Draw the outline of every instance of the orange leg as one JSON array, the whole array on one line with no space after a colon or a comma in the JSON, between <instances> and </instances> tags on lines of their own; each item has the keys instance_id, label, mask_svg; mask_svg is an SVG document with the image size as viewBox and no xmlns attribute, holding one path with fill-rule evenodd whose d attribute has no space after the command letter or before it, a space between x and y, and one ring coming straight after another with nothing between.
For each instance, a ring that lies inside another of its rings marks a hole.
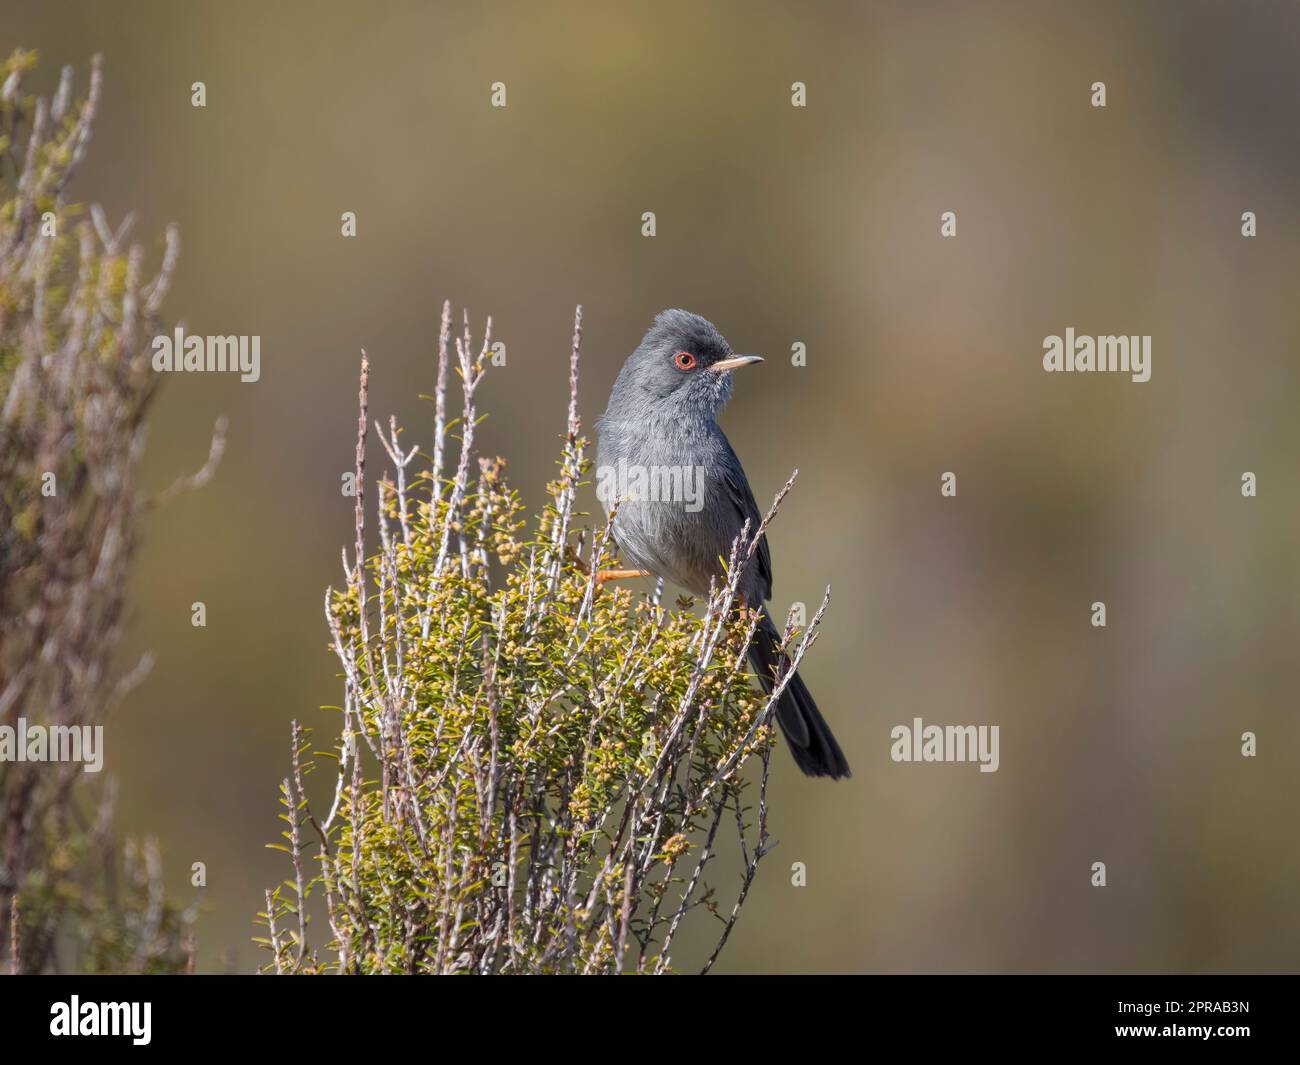
<instances>
[{"instance_id":1,"label":"orange leg","mask_svg":"<svg viewBox=\"0 0 1300 1065\"><path fill-rule=\"evenodd\" d=\"M601 584L614 580L653 576L649 571L637 569L612 569L597 571L596 578L597 583ZM590 568L571 546L568 549L568 558L585 574L590 574Z\"/></svg>"},{"instance_id":2,"label":"orange leg","mask_svg":"<svg viewBox=\"0 0 1300 1065\"><path fill-rule=\"evenodd\" d=\"M596 575L596 581L602 584L614 580L626 579L651 576L652 574L648 571L637 569L618 569L616 570L599 570Z\"/></svg>"}]
</instances>

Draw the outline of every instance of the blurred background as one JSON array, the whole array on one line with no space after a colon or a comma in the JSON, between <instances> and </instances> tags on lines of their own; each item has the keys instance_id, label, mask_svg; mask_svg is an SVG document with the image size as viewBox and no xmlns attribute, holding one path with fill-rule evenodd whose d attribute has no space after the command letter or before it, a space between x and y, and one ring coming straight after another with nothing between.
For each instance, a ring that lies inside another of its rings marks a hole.
<instances>
[{"instance_id":1,"label":"blurred background","mask_svg":"<svg viewBox=\"0 0 1300 1065\"><path fill-rule=\"evenodd\" d=\"M121 831L160 837L172 887L186 898L192 861L209 866L198 968L247 971L260 962L252 916L286 868L271 850L292 717L333 736L339 689L321 606L353 522L339 479L352 462L359 349L371 355L371 414L397 414L412 441L427 440L440 301L492 318L509 358L482 386L483 451L505 455L528 503L541 506L563 430L573 305L586 308L581 414L590 427L620 366L659 309L679 305L709 316L737 349L769 356L741 378L723 422L764 503L796 466L801 477L771 534L777 614L833 585L832 611L804 672L856 770L845 784L805 781L783 754L774 759L773 853L721 962L723 971L1295 971L1300 957L1300 722L1300 463L1297 260L1300 249L1300 5L1281 3L535 4L0 2L0 46L41 50L40 85L52 92L60 66L106 56L105 98L88 159L69 193L139 217L135 232L157 251L167 222L181 226L182 261L166 311L196 333L261 335L262 380L178 375L167 382L153 418L145 484L156 490L202 464L214 418L231 416L230 446L215 481L152 516L135 572L126 662L153 648L159 663L108 731L108 762L121 781ZM1065 331L1153 335L1152 380L1043 373L1042 338ZM999 724L1002 767L893 764L889 730L918 716L930 724ZM940 238L941 212L957 212L957 237ZM1090 887L1092 862L1107 862L1108 887ZM340 236L341 212L357 213L358 237ZM1258 474L1259 498L1241 498L1245 470ZM958 497L940 497L942 472L957 473ZM1093 601L1107 603L1108 628L1090 626ZM488 106L494 81L507 84L507 108ZM190 627L194 601L208 604L207 628ZM1258 734L1258 758L1240 755L1245 730ZM192 82L206 82L207 108L190 106ZM807 83L808 107L791 107L793 81ZM1092 82L1106 82L1107 108L1090 106ZM656 212L658 236L640 236L642 212ZM1245 210L1257 213L1258 237L1239 234ZM807 887L790 886L793 861L807 864ZM791 366L793 343L807 345L807 367Z\"/></svg>"}]
</instances>

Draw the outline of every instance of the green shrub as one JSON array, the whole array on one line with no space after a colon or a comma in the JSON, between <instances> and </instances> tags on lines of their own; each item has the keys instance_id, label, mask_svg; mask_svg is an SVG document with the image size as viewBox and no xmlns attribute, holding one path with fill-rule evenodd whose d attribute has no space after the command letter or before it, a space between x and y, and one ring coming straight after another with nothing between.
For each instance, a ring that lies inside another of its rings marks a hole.
<instances>
[{"instance_id":1,"label":"green shrub","mask_svg":"<svg viewBox=\"0 0 1300 1065\"><path fill-rule=\"evenodd\" d=\"M95 59L87 98L73 104L71 68L65 68L52 101L24 93L24 78L35 67L35 53L18 51L4 63L0 89L0 724L98 728L150 667L148 656L123 676L113 670L125 607L125 589L142 515L153 503L138 492L137 470L145 442L145 415L159 380L150 367L149 346L177 258L177 234L169 229L158 272L148 277L144 247L126 242L130 219L114 232L96 205L87 211L64 201L62 193L86 151L101 94L101 63ZM163 899L156 847L131 845L119 856L113 833L113 788L75 762L0 762L0 957L10 971L40 972L56 969L126 972L179 971L190 965L193 910L182 911ZM173 487L203 483L216 465L224 437L221 423L205 470Z\"/></svg>"},{"instance_id":2,"label":"green shrub","mask_svg":"<svg viewBox=\"0 0 1300 1065\"><path fill-rule=\"evenodd\" d=\"M377 483L378 546L367 557L364 500L368 368L363 356L357 453L356 547L341 590L327 592L326 613L344 684L341 740L328 756L338 767L329 814L318 818L305 797L304 776L312 767L305 733L294 725L292 773L282 784L284 843L294 876L267 894L267 969L278 972L664 973L684 917L702 906L719 921L712 962L726 941L767 847L766 790L772 701L752 684L743 664L754 617L737 606L736 581L762 530L747 530L701 613L597 582L595 573L613 561L610 525L579 529L575 501L589 464L576 412L581 309L571 350L568 429L548 506L528 531L501 459L474 461L475 392L484 375L491 326L476 357L467 325L456 342L462 415L445 425L450 310L445 306L438 367L434 456L404 450L396 425L378 431L393 468ZM721 900L703 879L725 832L739 834L739 889ZM308 899L320 896L330 933L320 949L308 944ZM443 474L443 442L453 428L461 435L456 468ZM822 611L794 653L802 656Z\"/></svg>"}]
</instances>

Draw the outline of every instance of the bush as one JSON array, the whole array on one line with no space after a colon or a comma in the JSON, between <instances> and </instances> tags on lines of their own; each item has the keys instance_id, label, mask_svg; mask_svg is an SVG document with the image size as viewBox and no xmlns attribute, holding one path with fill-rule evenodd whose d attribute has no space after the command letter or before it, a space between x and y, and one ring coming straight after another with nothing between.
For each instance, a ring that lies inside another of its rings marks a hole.
<instances>
[{"instance_id":1,"label":"bush","mask_svg":"<svg viewBox=\"0 0 1300 1065\"><path fill-rule=\"evenodd\" d=\"M35 53L18 51L4 64L0 103L0 725L99 727L150 667L148 656L122 677L111 666L121 632L126 581L143 513L155 502L139 495L136 475L145 440L145 416L159 380L150 368L148 348L177 259L177 232L169 229L159 271L149 279L142 246L126 243L130 219L114 232L97 206L86 212L61 197L87 147L102 88L101 64L95 59L86 100L72 106L72 68L65 68L52 102L23 93L23 78L35 65ZM113 835L113 788L75 762L1 762L0 772L0 953L11 972L57 969L60 947L74 969L122 972L178 971L189 965L192 910L180 911L163 899L157 848L130 844L120 860ZM224 425L219 424L207 467L164 494L206 481L220 455Z\"/></svg>"},{"instance_id":2,"label":"bush","mask_svg":"<svg viewBox=\"0 0 1300 1065\"><path fill-rule=\"evenodd\" d=\"M768 844L766 795L774 700L754 688L743 664L756 617L738 606L736 583L763 529L746 529L701 613L598 583L595 574L613 560L610 527L579 529L575 500L588 466L577 411L581 308L570 353L568 426L549 504L528 533L501 459L474 459L475 393L484 376L491 324L475 357L467 320L456 342L462 414L448 425L445 413L451 316L445 305L438 360L433 454L416 473L417 449L405 450L395 423L375 428L393 467L377 484L378 550L367 558L364 498L368 365L362 360L356 467L356 540L342 589L326 592L326 617L343 674L342 735L327 757L338 765L329 812L318 819L305 795L304 778L313 767L306 733L293 724L292 771L281 785L285 841L294 876L267 894L264 945L274 972L591 973L669 971L676 936L689 912L703 907L721 922L706 972L727 941ZM737 835L742 866L736 895L720 900L703 875L717 853L725 823ZM308 899L322 894L329 941L318 949L308 943ZM454 428L461 437L456 467L444 477L444 441ZM793 653L796 664L811 642L821 610Z\"/></svg>"}]
</instances>

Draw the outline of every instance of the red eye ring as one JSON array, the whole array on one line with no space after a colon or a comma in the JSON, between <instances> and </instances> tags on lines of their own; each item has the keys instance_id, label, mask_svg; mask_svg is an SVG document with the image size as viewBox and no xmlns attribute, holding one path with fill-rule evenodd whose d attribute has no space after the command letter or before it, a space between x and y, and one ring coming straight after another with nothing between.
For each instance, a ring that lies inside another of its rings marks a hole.
<instances>
[{"instance_id":1,"label":"red eye ring","mask_svg":"<svg viewBox=\"0 0 1300 1065\"><path fill-rule=\"evenodd\" d=\"M697 364L697 359L692 353L685 351L679 351L674 357L674 364L680 369L684 371L689 371L694 369Z\"/></svg>"}]
</instances>

